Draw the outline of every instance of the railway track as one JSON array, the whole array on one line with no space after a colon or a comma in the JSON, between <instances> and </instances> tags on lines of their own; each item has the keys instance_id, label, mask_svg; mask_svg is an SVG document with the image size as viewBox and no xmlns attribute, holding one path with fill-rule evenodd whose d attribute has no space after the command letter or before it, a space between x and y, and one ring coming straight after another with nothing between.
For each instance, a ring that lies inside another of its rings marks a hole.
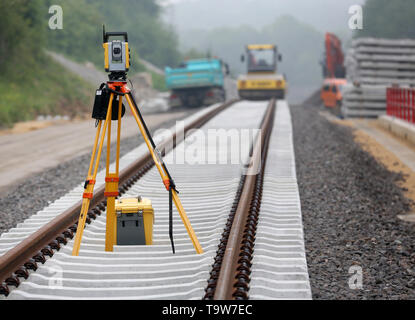
<instances>
[{"instance_id":1,"label":"railway track","mask_svg":"<svg viewBox=\"0 0 415 320\"><path fill-rule=\"evenodd\" d=\"M257 102L234 101L224 105L214 105L184 120L184 132L198 127L204 136L212 129L262 129L253 141L240 139L241 159L257 159L261 164L259 173L246 174L242 164L177 164L172 161L176 154L190 156L194 153L178 132L163 140L159 137L154 140L166 149L166 161L181 193L181 199L194 229L204 250L203 254L197 255L180 220L176 217L174 223L176 254L172 254L168 234L168 198L144 145L132 151L121 159L120 193L124 196L142 196L152 199L155 214L154 233L154 246L116 246L113 252L104 252L105 224L105 201L103 197L104 171L98 175L94 202L92 203L79 257L71 256L73 240L83 187L78 187L0 237L0 289L5 299L293 299L310 299L311 295L304 249L301 213L296 177L289 108L285 101ZM232 150L228 142L222 150L210 145L206 153L216 152L230 159ZM176 148L174 153L168 148L169 144Z\"/></svg>"}]
</instances>

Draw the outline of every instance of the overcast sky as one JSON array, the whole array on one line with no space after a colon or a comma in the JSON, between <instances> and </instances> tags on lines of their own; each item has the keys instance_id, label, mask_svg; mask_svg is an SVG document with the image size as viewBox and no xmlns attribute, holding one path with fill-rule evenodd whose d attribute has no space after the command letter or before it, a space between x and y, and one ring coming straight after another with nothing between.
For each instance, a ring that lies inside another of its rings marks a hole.
<instances>
[{"instance_id":1,"label":"overcast sky","mask_svg":"<svg viewBox=\"0 0 415 320\"><path fill-rule=\"evenodd\" d=\"M342 30L347 33L347 24L349 16L348 10L351 5L358 4L363 4L365 0L160 0L166 4L165 11L165 20L176 27L179 32L183 30L197 28L208 29L225 26L238 26L242 24L248 24L259 28L275 21L279 16L287 14L291 15L303 22L311 25L322 32Z\"/></svg>"}]
</instances>

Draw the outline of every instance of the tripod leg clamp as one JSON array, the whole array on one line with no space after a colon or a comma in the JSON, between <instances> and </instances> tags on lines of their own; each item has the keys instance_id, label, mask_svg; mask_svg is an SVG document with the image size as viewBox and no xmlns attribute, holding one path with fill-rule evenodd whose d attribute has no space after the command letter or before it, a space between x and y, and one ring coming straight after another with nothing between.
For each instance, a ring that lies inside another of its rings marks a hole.
<instances>
[{"instance_id":1,"label":"tripod leg clamp","mask_svg":"<svg viewBox=\"0 0 415 320\"><path fill-rule=\"evenodd\" d=\"M164 184L167 191L170 191L170 179L165 179L167 180L163 180L163 184Z\"/></svg>"},{"instance_id":2,"label":"tripod leg clamp","mask_svg":"<svg viewBox=\"0 0 415 320\"><path fill-rule=\"evenodd\" d=\"M86 189L88 185L92 185L96 183L96 180L90 179L88 180L86 180L84 184L84 189Z\"/></svg>"},{"instance_id":3,"label":"tripod leg clamp","mask_svg":"<svg viewBox=\"0 0 415 320\"><path fill-rule=\"evenodd\" d=\"M173 180L169 179L165 179L164 181L163 179L163 184L164 184L167 191L170 191L171 188L173 190L177 192L175 193L179 193L176 188L176 186Z\"/></svg>"}]
</instances>

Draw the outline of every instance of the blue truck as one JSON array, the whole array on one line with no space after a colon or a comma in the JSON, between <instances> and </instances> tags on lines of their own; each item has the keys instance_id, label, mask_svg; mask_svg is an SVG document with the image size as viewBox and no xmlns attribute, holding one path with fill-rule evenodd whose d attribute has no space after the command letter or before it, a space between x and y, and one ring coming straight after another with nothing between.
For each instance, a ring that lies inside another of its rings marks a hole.
<instances>
[{"instance_id":1,"label":"blue truck","mask_svg":"<svg viewBox=\"0 0 415 320\"><path fill-rule=\"evenodd\" d=\"M229 74L229 66L221 60L216 58L207 58L205 59L198 59L185 61L177 68L165 67L165 73L166 85L170 93L169 103L170 107L180 107L184 106L191 107L203 106L225 101L226 97L225 89L224 85L225 81L225 76Z\"/></svg>"}]
</instances>

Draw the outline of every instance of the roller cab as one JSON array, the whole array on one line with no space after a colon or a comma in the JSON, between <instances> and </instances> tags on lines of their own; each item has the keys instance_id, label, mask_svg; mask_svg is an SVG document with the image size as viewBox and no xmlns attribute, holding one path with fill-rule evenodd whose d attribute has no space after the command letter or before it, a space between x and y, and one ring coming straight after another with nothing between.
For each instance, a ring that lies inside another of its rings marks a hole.
<instances>
[{"instance_id":1,"label":"roller cab","mask_svg":"<svg viewBox=\"0 0 415 320\"><path fill-rule=\"evenodd\" d=\"M241 56L241 61L247 63L247 74L239 76L237 86L239 95L242 99L253 100L267 100L273 98L284 99L287 85L285 77L282 75L277 73L277 61L281 61L281 55L277 53L277 47L274 45L267 44L265 45L248 45L246 48L246 54Z\"/></svg>"}]
</instances>

